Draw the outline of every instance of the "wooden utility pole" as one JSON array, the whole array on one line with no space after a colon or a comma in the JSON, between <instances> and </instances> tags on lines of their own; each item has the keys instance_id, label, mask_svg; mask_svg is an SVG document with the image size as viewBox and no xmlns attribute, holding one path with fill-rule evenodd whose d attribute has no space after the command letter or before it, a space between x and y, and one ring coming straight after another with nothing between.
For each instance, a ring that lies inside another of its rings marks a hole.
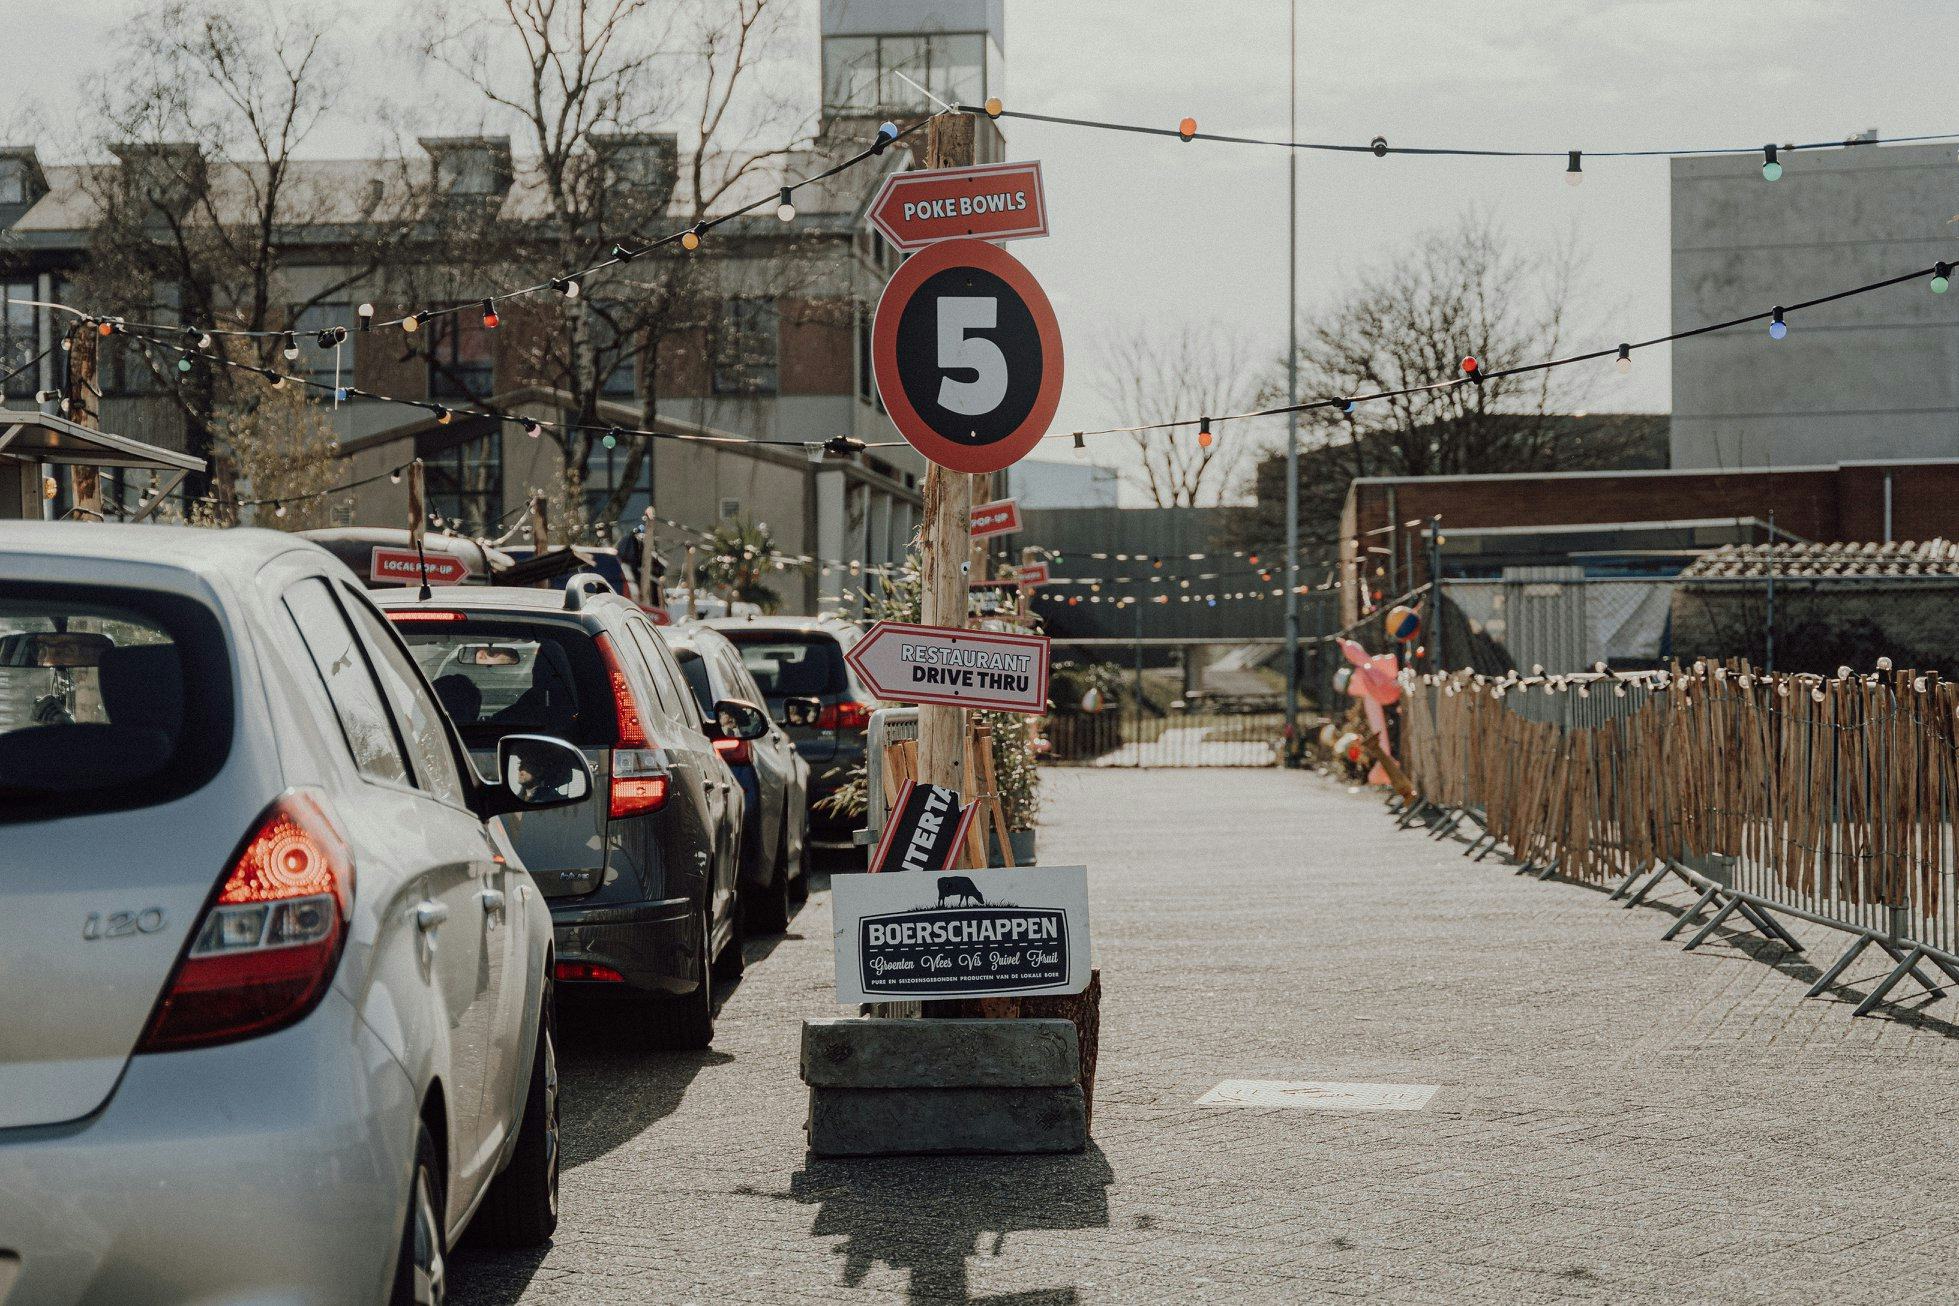
<instances>
[{"instance_id":1,"label":"wooden utility pole","mask_svg":"<svg viewBox=\"0 0 1959 1306\"><path fill-rule=\"evenodd\" d=\"M71 332L65 393L63 406L69 420L88 430L99 431L98 343L100 336L96 324L85 321ZM77 464L71 468L72 511L87 514L97 521L103 520L101 497L101 472L98 466Z\"/></svg>"},{"instance_id":2,"label":"wooden utility pole","mask_svg":"<svg viewBox=\"0 0 1959 1306\"><path fill-rule=\"evenodd\" d=\"M547 503L542 492L534 490L530 497L528 508L530 520L534 557L541 557L550 550Z\"/></svg>"},{"instance_id":3,"label":"wooden utility pole","mask_svg":"<svg viewBox=\"0 0 1959 1306\"><path fill-rule=\"evenodd\" d=\"M973 477L928 463L923 489L921 618L925 625L964 628L969 604L968 574L972 553L969 522ZM921 704L919 708L918 780L967 793L963 769L966 717L962 709ZM970 115L935 116L927 127L926 168L966 167L974 163L975 121Z\"/></svg>"}]
</instances>

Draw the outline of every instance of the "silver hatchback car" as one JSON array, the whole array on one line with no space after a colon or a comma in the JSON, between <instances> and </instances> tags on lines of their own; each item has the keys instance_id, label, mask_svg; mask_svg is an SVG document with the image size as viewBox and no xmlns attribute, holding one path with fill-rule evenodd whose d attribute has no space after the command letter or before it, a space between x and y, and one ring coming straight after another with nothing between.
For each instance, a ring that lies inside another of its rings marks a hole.
<instances>
[{"instance_id":1,"label":"silver hatchback car","mask_svg":"<svg viewBox=\"0 0 1959 1306\"><path fill-rule=\"evenodd\" d=\"M25 523L0 526L0 1304L441 1301L448 1243L472 1220L495 1241L540 1243L555 1229L558 1157L550 920L502 825L589 792L592 774L575 747L540 735L504 740L497 784L481 780L407 650L349 572L318 547L275 532ZM545 769L568 778L547 793L526 782Z\"/></svg>"}]
</instances>

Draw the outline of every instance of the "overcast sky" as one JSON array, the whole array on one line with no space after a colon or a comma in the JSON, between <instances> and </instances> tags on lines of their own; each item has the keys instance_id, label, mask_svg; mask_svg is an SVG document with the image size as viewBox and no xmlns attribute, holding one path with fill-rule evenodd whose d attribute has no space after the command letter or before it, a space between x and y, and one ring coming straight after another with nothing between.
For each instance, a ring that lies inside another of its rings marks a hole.
<instances>
[{"instance_id":1,"label":"overcast sky","mask_svg":"<svg viewBox=\"0 0 1959 1306\"><path fill-rule=\"evenodd\" d=\"M1952 86L1953 0L1299 0L1299 118L1301 139L1568 150L1700 146L1836 138L1875 126L1887 135L1959 131ZM1262 370L1278 359L1285 333L1286 164L1284 151L1012 122L1009 155L1043 161L1054 235L1012 247L1042 279L1060 315L1070 357L1058 428L1106 425L1111 415L1097 393L1098 341L1111 327L1145 321L1218 323L1261 343L1246 365ZM1404 254L1422 233L1479 208L1519 243L1573 239L1591 264L1574 313L1602 346L1668 329L1668 165L1663 161L1588 160L1584 186L1562 185L1563 161L1438 160L1309 154L1300 165L1300 312L1309 316L1335 299L1357 271ZM1193 115L1204 131L1283 136L1287 111L1287 0L1007 0L1006 104L1032 111L1169 125ZM9 96L61 118L77 108L76 81L106 61L115 24L144 0L0 0L0 29L9 32ZM405 5L389 0L337 0L350 40L365 41L341 114L315 140L317 153L345 156L374 146L368 103L389 90L414 92L425 115L441 115L441 92L416 84L401 57ZM1603 389L1597 407L1665 411L1669 404L1668 358L1657 349ZM812 104L817 0L804 0Z\"/></svg>"}]
</instances>

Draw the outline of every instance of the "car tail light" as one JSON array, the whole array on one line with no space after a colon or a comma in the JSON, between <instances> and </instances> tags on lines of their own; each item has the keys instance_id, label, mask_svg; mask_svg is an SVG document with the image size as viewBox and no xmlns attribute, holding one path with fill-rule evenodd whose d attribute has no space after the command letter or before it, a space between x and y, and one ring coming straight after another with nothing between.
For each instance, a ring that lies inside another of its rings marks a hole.
<instances>
[{"instance_id":1,"label":"car tail light","mask_svg":"<svg viewBox=\"0 0 1959 1306\"><path fill-rule=\"evenodd\" d=\"M624 981L623 973L612 967L595 963L572 961L557 961L554 967L554 978L559 981L594 981L620 983Z\"/></svg>"},{"instance_id":2,"label":"car tail light","mask_svg":"<svg viewBox=\"0 0 1959 1306\"><path fill-rule=\"evenodd\" d=\"M725 762L731 765L746 765L751 763L752 757L749 740L726 738L719 738L712 741L712 746Z\"/></svg>"},{"instance_id":3,"label":"car tail light","mask_svg":"<svg viewBox=\"0 0 1959 1306\"><path fill-rule=\"evenodd\" d=\"M613 820L663 808L670 790L670 777L658 750L649 741L633 691L611 639L602 633L594 638L606 668L613 696L617 729L617 745L613 752L608 815Z\"/></svg>"},{"instance_id":4,"label":"car tail light","mask_svg":"<svg viewBox=\"0 0 1959 1306\"><path fill-rule=\"evenodd\" d=\"M137 1050L160 1051L226 1042L267 1033L297 1021L313 1008L330 983L345 938L354 885L352 855L320 801L308 793L290 792L274 802L245 841L195 930Z\"/></svg>"},{"instance_id":5,"label":"car tail light","mask_svg":"<svg viewBox=\"0 0 1959 1306\"><path fill-rule=\"evenodd\" d=\"M817 721L818 728L832 730L864 730L868 728L870 715L874 708L872 704L849 701L823 706Z\"/></svg>"},{"instance_id":6,"label":"car tail light","mask_svg":"<svg viewBox=\"0 0 1959 1306\"><path fill-rule=\"evenodd\" d=\"M467 620L467 614L459 611L410 609L392 609L385 612L390 621L400 624L461 622Z\"/></svg>"}]
</instances>

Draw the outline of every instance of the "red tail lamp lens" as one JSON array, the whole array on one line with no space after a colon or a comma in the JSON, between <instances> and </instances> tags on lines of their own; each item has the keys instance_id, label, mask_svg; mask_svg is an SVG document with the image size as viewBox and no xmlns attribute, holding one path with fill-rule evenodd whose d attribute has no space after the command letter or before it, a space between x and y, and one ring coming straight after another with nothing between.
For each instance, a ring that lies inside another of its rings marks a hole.
<instances>
[{"instance_id":1,"label":"red tail lamp lens","mask_svg":"<svg viewBox=\"0 0 1959 1306\"><path fill-rule=\"evenodd\" d=\"M749 740L722 738L713 741L713 747L729 765L746 765L751 763L752 755Z\"/></svg>"},{"instance_id":2,"label":"red tail lamp lens","mask_svg":"<svg viewBox=\"0 0 1959 1306\"><path fill-rule=\"evenodd\" d=\"M595 963L572 961L557 961L554 967L554 978L559 981L591 981L615 983L624 983L623 974L613 967Z\"/></svg>"},{"instance_id":3,"label":"red tail lamp lens","mask_svg":"<svg viewBox=\"0 0 1959 1306\"><path fill-rule=\"evenodd\" d=\"M822 707L817 723L819 728L833 730L863 730L868 728L869 720L873 708L873 704L846 701Z\"/></svg>"}]
</instances>

